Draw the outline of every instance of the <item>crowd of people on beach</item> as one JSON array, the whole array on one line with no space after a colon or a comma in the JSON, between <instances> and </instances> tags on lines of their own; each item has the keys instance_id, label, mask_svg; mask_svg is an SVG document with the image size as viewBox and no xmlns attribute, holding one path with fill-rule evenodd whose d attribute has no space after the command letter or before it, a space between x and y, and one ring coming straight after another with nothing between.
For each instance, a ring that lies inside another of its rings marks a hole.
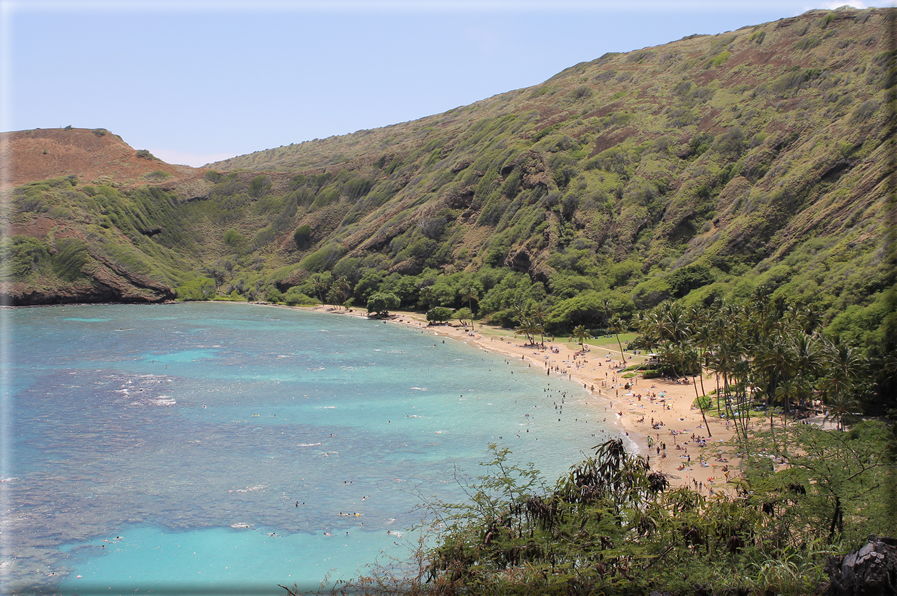
<instances>
[{"instance_id":1,"label":"crowd of people on beach","mask_svg":"<svg viewBox=\"0 0 897 596\"><path fill-rule=\"evenodd\" d=\"M693 381L685 377L654 378L649 388L639 389L642 379L637 370L627 369L631 365L649 361L653 355L635 351L622 353L614 347L602 347L603 357L593 355L595 346L576 345L573 338L546 338L539 342L522 342L482 323L477 331L468 326L428 326L417 313L400 313L390 321L417 327L423 332L455 337L462 341L471 342L485 349L529 361L530 366L542 366L548 376L559 375L578 382L596 398L606 400L605 412L609 409L616 415L609 421L606 416L602 420L622 427L620 433L633 439L652 459L652 467L666 474L673 484L691 484L695 477L702 488L719 481L716 465L721 462L704 457L700 452L713 448L717 454L722 448L719 444L711 445L708 437L700 436L690 428L695 415ZM718 428L713 428L714 441L724 441L734 435L734 429L722 418ZM670 458L665 440L661 440L661 433L671 438L680 456L678 462ZM690 434L694 437L688 446L678 444L676 438ZM692 456L700 460L700 466L692 470ZM731 470L726 459L724 474L729 477ZM688 472L684 479L677 476L676 472ZM706 430L700 422L695 428Z\"/></svg>"}]
</instances>

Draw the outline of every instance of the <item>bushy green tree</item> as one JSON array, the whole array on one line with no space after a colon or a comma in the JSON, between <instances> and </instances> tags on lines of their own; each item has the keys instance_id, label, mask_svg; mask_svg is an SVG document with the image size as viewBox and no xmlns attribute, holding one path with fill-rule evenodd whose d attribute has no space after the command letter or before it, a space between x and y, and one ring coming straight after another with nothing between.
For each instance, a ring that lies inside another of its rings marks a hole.
<instances>
[{"instance_id":1,"label":"bushy green tree","mask_svg":"<svg viewBox=\"0 0 897 596\"><path fill-rule=\"evenodd\" d=\"M258 198L264 195L271 187L271 177L264 175L259 175L252 179L249 186L249 194L253 197Z\"/></svg>"},{"instance_id":2,"label":"bushy green tree","mask_svg":"<svg viewBox=\"0 0 897 596\"><path fill-rule=\"evenodd\" d=\"M432 528L438 529L434 545L418 550L419 561L412 576L397 576L384 569L346 584L344 588L380 586L378 593L411 592L422 595L467 594L617 594L639 596L655 591L674 593L771 593L800 596L816 591L826 579L823 569L828 556L860 547L869 534L892 536L897 530L890 499L897 442L897 434L878 421L860 425L848 434L799 425L789 428L791 452L767 435L759 437L758 453L747 458L744 478L734 481L733 491L709 498L687 486L671 490L665 475L650 470L646 458L627 453L620 438L595 446L595 454L575 465L549 488L532 467L512 463L508 449L490 445L491 454L477 480L456 475L468 498L461 503L427 502ZM772 468L770 456L789 465Z\"/></svg>"},{"instance_id":3,"label":"bushy green tree","mask_svg":"<svg viewBox=\"0 0 897 596\"><path fill-rule=\"evenodd\" d=\"M225 234L223 239L225 244L231 248L236 252L243 252L247 246L247 241L240 233L233 229L229 229Z\"/></svg>"},{"instance_id":4,"label":"bushy green tree","mask_svg":"<svg viewBox=\"0 0 897 596\"><path fill-rule=\"evenodd\" d=\"M458 309L452 317L462 322L461 323L467 325L463 322L466 320L472 322L473 318L473 314L469 308L465 307Z\"/></svg>"},{"instance_id":5,"label":"bushy green tree","mask_svg":"<svg viewBox=\"0 0 897 596\"><path fill-rule=\"evenodd\" d=\"M367 309L368 313L374 313L376 317L383 318L389 316L389 310L393 310L399 308L400 304L400 300L395 294L378 292L371 295L367 301Z\"/></svg>"},{"instance_id":6,"label":"bushy green tree","mask_svg":"<svg viewBox=\"0 0 897 596\"><path fill-rule=\"evenodd\" d=\"M448 321L452 316L452 310L446 307L438 306L429 310L426 315L427 321L438 323L442 323Z\"/></svg>"},{"instance_id":7,"label":"bushy green tree","mask_svg":"<svg viewBox=\"0 0 897 596\"><path fill-rule=\"evenodd\" d=\"M5 267L0 268L4 273L8 272L12 274L13 279L23 280L30 275L49 268L51 261L51 256L47 246L37 239L29 236L16 235L11 238L11 242L4 242L3 256L5 262L9 268Z\"/></svg>"},{"instance_id":8,"label":"bushy green tree","mask_svg":"<svg viewBox=\"0 0 897 596\"><path fill-rule=\"evenodd\" d=\"M265 301L273 303L279 303L284 300L284 296L282 292L273 286L268 288L265 292Z\"/></svg>"},{"instance_id":9,"label":"bushy green tree","mask_svg":"<svg viewBox=\"0 0 897 596\"><path fill-rule=\"evenodd\" d=\"M312 236L311 225L305 224L298 227L294 232L293 236L294 242L299 250L303 250L309 246Z\"/></svg>"},{"instance_id":10,"label":"bushy green tree","mask_svg":"<svg viewBox=\"0 0 897 596\"><path fill-rule=\"evenodd\" d=\"M299 286L293 286L283 295L283 302L289 305L309 306L319 304L320 302L300 291Z\"/></svg>"},{"instance_id":11,"label":"bushy green tree","mask_svg":"<svg viewBox=\"0 0 897 596\"><path fill-rule=\"evenodd\" d=\"M208 278L200 277L189 281L176 288L176 295L179 300L190 301L209 300L215 293L215 285L214 281Z\"/></svg>"}]
</instances>

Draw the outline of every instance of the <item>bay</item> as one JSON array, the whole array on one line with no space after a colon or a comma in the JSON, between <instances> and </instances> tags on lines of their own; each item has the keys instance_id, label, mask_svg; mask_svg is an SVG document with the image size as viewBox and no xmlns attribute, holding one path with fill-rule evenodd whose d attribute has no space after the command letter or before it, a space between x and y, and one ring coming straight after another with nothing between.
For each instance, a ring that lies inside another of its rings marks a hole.
<instances>
[{"instance_id":1,"label":"bay","mask_svg":"<svg viewBox=\"0 0 897 596\"><path fill-rule=\"evenodd\" d=\"M326 581L352 576L379 558L407 556L424 513L414 507L434 498L457 501L465 495L455 476L477 477L493 443L512 449L514 461L533 462L550 484L601 441L619 433L603 423L604 404L577 385L523 363L418 329L354 317L252 305L206 304L73 306L2 311L7 337L3 392L3 444L0 475L4 516L2 566L6 591L49 589L74 594L154 591L280 594L278 583L312 589ZM563 415L554 409L564 399Z\"/></svg>"}]
</instances>

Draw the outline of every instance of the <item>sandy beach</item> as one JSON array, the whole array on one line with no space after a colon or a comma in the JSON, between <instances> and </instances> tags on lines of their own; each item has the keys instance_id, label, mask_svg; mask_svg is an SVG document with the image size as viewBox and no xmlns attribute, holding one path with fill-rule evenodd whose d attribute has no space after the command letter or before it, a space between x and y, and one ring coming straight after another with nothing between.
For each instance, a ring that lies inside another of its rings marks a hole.
<instances>
[{"instance_id":1,"label":"sandy beach","mask_svg":"<svg viewBox=\"0 0 897 596\"><path fill-rule=\"evenodd\" d=\"M385 320L388 324L399 324L460 341L479 348L525 361L546 370L546 375L562 377L581 384L596 397L595 407L606 407L606 422L614 424L637 445L640 454L649 456L652 469L665 473L673 486L689 485L707 495L725 488L726 481L737 474L737 461L731 459L722 444L735 434L720 419L708 416L709 431L704 425L700 410L692 406L696 396L694 386L664 379L643 379L640 374L626 379L618 371L634 362L644 361L644 356L625 353L625 366L617 346L586 346L587 352L582 352L579 345L568 337L547 338L543 346L525 345L525 339L506 329L475 323L473 327L464 327L457 323L429 326L423 313L395 312ZM353 316L367 317L363 310L320 306L308 310ZM713 376L704 375L704 387L708 392L717 385Z\"/></svg>"}]
</instances>

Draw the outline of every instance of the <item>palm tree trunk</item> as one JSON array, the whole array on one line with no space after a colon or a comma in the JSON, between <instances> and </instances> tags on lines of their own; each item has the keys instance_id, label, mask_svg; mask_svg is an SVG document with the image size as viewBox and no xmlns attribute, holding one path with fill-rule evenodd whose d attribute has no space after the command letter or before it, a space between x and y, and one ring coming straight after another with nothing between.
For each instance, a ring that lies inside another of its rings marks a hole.
<instances>
[{"instance_id":1,"label":"palm tree trunk","mask_svg":"<svg viewBox=\"0 0 897 596\"><path fill-rule=\"evenodd\" d=\"M618 345L620 349L621 358L623 363L625 364L626 362L625 355L623 351L621 343L619 338L619 334L615 334L618 342Z\"/></svg>"},{"instance_id":2,"label":"palm tree trunk","mask_svg":"<svg viewBox=\"0 0 897 596\"><path fill-rule=\"evenodd\" d=\"M693 383L696 395L696 402L698 402L699 410L700 408L702 416L704 423L705 429L707 430L708 438L712 437L706 417L705 410L703 406L703 402L698 394L697 384L694 375L692 375Z\"/></svg>"},{"instance_id":3,"label":"palm tree trunk","mask_svg":"<svg viewBox=\"0 0 897 596\"><path fill-rule=\"evenodd\" d=\"M703 384L703 366L700 366L700 369L698 377L699 377L701 385L701 391L702 395L706 395L706 391Z\"/></svg>"},{"instance_id":4,"label":"palm tree trunk","mask_svg":"<svg viewBox=\"0 0 897 596\"><path fill-rule=\"evenodd\" d=\"M469 304L469 309L471 312L471 318L470 322L471 326L471 330L475 330L474 324L473 321L472 302L472 298L469 294L468 298Z\"/></svg>"},{"instance_id":5,"label":"palm tree trunk","mask_svg":"<svg viewBox=\"0 0 897 596\"><path fill-rule=\"evenodd\" d=\"M718 417L721 417L720 402L720 389L719 378L720 374L718 371L715 373L716 389L717 413Z\"/></svg>"}]
</instances>

